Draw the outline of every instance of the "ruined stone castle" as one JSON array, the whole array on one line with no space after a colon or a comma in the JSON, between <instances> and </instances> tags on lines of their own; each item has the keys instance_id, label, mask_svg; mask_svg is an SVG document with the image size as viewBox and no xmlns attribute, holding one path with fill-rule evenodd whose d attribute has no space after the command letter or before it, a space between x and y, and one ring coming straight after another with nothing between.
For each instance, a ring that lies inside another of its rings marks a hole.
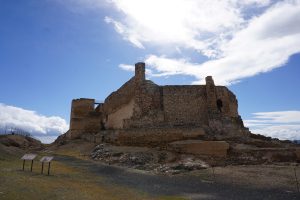
<instances>
[{"instance_id":1,"label":"ruined stone castle","mask_svg":"<svg viewBox=\"0 0 300 200\"><path fill-rule=\"evenodd\" d=\"M274 161L300 161L300 148L294 144L251 133L243 124L242 120L238 113L238 103L234 94L224 86L216 86L211 76L205 77L206 85L172 85L160 86L145 78L145 63L140 62L135 64L135 75L117 90L109 95L103 103L95 103L94 99L81 98L73 100L71 108L70 129L56 140L59 145L69 140L78 139L99 144L115 146L130 146L136 148L143 147L171 153L178 161L181 155L191 155L205 159L219 159L231 163L260 163Z\"/></svg>"},{"instance_id":2,"label":"ruined stone castle","mask_svg":"<svg viewBox=\"0 0 300 200\"><path fill-rule=\"evenodd\" d=\"M229 89L224 86L215 86L214 82L211 76L206 77L206 85L170 85L160 86L145 78L145 63L140 62L135 64L135 76L128 81L116 91L112 93L105 99L104 103L96 104L94 99L81 98L72 100L70 127L66 137L72 138L93 136L97 135L96 140L104 140L120 144L139 145L157 145L179 140L201 138L205 140L217 140L226 137L241 137L248 133L238 113L238 103L236 97Z\"/></svg>"}]
</instances>

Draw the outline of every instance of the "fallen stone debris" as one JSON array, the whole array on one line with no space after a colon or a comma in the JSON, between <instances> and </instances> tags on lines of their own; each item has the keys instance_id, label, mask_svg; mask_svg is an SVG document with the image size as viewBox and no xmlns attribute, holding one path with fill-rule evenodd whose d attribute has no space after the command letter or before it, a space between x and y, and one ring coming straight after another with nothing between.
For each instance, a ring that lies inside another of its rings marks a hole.
<instances>
[{"instance_id":1,"label":"fallen stone debris","mask_svg":"<svg viewBox=\"0 0 300 200\"><path fill-rule=\"evenodd\" d=\"M178 157L174 154L170 152L153 150L149 149L141 148L139 149L127 147L127 152L123 152L123 148L119 149L108 144L98 144L95 148L91 154L91 158L95 160L100 161L107 164L111 164L137 169L149 171L160 174L160 173L167 174L176 174L188 171L203 169L210 167L207 163L191 155L181 155Z\"/></svg>"}]
</instances>

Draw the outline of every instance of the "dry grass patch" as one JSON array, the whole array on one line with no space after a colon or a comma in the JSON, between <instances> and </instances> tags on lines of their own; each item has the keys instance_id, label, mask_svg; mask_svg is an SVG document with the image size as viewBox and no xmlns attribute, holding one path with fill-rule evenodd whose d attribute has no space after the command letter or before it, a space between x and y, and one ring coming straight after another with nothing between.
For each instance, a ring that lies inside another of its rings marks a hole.
<instances>
[{"instance_id":1,"label":"dry grass patch","mask_svg":"<svg viewBox=\"0 0 300 200\"><path fill-rule=\"evenodd\" d=\"M24 171L21 170L22 166L22 161L17 158L7 160L2 160L0 163L0 199L7 200L29 199L34 200L50 199L81 200L83 199L88 200L95 200L99 199L104 200L121 200L125 199L138 200L148 200L152 199L167 200L180 200L183 198L175 197L154 197L132 188L105 183L105 178L88 173L80 169L74 168L57 161L53 161L51 164L50 176L41 173L41 164L38 162L34 162L33 172L30 172L30 163L28 162ZM47 173L47 165L44 165L44 173Z\"/></svg>"}]
</instances>

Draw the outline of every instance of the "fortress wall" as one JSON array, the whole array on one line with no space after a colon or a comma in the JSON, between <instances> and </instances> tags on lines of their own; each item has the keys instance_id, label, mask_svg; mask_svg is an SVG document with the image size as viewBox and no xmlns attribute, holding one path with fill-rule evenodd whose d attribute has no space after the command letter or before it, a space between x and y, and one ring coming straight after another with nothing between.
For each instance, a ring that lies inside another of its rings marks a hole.
<instances>
[{"instance_id":1,"label":"fortress wall","mask_svg":"<svg viewBox=\"0 0 300 200\"><path fill-rule=\"evenodd\" d=\"M144 81L142 85L137 85L136 89L135 94L133 109L133 114L131 117L124 120L123 128L127 129L130 128L157 127L160 127L160 124L164 121L164 117L162 107L162 98L161 91L160 87L154 84L149 81Z\"/></svg>"},{"instance_id":2,"label":"fortress wall","mask_svg":"<svg viewBox=\"0 0 300 200\"><path fill-rule=\"evenodd\" d=\"M94 106L95 100L93 99L79 98L81 99L75 99L72 101L71 114L71 118L78 118L82 117L87 116L89 112L94 111Z\"/></svg>"},{"instance_id":3,"label":"fortress wall","mask_svg":"<svg viewBox=\"0 0 300 200\"><path fill-rule=\"evenodd\" d=\"M198 138L205 135L205 131L201 128L197 128L142 128L138 129L116 130L108 130L102 132L105 138L105 142L113 143L119 145L140 146L151 146L166 145L170 142L188 139Z\"/></svg>"},{"instance_id":4,"label":"fortress wall","mask_svg":"<svg viewBox=\"0 0 300 200\"><path fill-rule=\"evenodd\" d=\"M157 126L159 122L163 121L162 98L162 92L159 86L149 80L145 80L145 63L140 62L135 64L135 82L136 80L135 89L135 98L134 111L132 119L126 121L126 128L136 127L136 128L153 126Z\"/></svg>"},{"instance_id":5,"label":"fortress wall","mask_svg":"<svg viewBox=\"0 0 300 200\"><path fill-rule=\"evenodd\" d=\"M88 99L82 98L80 99L74 99L72 102L71 110L70 123L70 130L73 130L84 129L85 123L85 119L89 114L89 113L94 111L94 104L95 100L93 99Z\"/></svg>"},{"instance_id":6,"label":"fortress wall","mask_svg":"<svg viewBox=\"0 0 300 200\"><path fill-rule=\"evenodd\" d=\"M107 114L113 113L114 112L130 102L133 98L135 93L135 82L134 77L133 77L119 88L118 90L110 94L105 100L103 107L103 112Z\"/></svg>"},{"instance_id":7,"label":"fortress wall","mask_svg":"<svg viewBox=\"0 0 300 200\"><path fill-rule=\"evenodd\" d=\"M109 95L105 100L102 110L104 116L103 117L105 124L105 128L110 129L118 129L123 128L123 123L124 119L127 119L131 117L133 113L134 102L135 86L135 82L134 77L133 77L116 91Z\"/></svg>"},{"instance_id":8,"label":"fortress wall","mask_svg":"<svg viewBox=\"0 0 300 200\"><path fill-rule=\"evenodd\" d=\"M192 140L185 140L181 141L173 142L168 145L168 149L171 150L175 151L179 153L185 153L197 155L206 156L222 157L226 157L229 147L229 143L228 143L224 141L212 141Z\"/></svg>"},{"instance_id":9,"label":"fortress wall","mask_svg":"<svg viewBox=\"0 0 300 200\"><path fill-rule=\"evenodd\" d=\"M217 106L216 88L213 80L211 76L207 76L205 79L206 83L205 87L206 93L207 107L208 107L207 111L210 113L216 113L218 109Z\"/></svg>"},{"instance_id":10,"label":"fortress wall","mask_svg":"<svg viewBox=\"0 0 300 200\"><path fill-rule=\"evenodd\" d=\"M162 86L163 92L163 102L164 114L166 123L174 125L186 125L201 124L203 125L208 124L207 119L207 107L206 90L205 86L194 86Z\"/></svg>"},{"instance_id":11,"label":"fortress wall","mask_svg":"<svg viewBox=\"0 0 300 200\"><path fill-rule=\"evenodd\" d=\"M160 87L152 82L147 80L148 81L144 81L144 83L136 88L136 97L135 95L136 107L137 109L135 113L135 116L140 117L145 115L154 114L152 113L159 111L157 110L162 110L162 99L161 94Z\"/></svg>"},{"instance_id":12,"label":"fortress wall","mask_svg":"<svg viewBox=\"0 0 300 200\"><path fill-rule=\"evenodd\" d=\"M238 108L238 101L236 97L232 92L227 89L228 91L228 96L230 104L229 105L229 111L230 109L229 115L232 117L239 117Z\"/></svg>"},{"instance_id":13,"label":"fortress wall","mask_svg":"<svg viewBox=\"0 0 300 200\"><path fill-rule=\"evenodd\" d=\"M94 109L94 104L95 100L93 99L88 99L82 98L80 99L74 99L72 102L71 112L70 123L70 130L68 136L68 137L75 138L79 136L82 132L89 131L95 132L101 129L101 118L102 116L100 112L96 112Z\"/></svg>"}]
</instances>

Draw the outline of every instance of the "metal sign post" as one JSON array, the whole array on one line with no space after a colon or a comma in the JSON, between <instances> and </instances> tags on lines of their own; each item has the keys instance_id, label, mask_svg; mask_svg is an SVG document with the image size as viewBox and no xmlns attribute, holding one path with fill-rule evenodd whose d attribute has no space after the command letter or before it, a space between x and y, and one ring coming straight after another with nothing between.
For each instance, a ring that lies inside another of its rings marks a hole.
<instances>
[{"instance_id":1,"label":"metal sign post","mask_svg":"<svg viewBox=\"0 0 300 200\"><path fill-rule=\"evenodd\" d=\"M23 160L23 165L22 169L24 172L25 162L27 160L31 160L31 168L30 169L32 173L33 165L33 161L37 155L35 154L26 154L20 159Z\"/></svg>"},{"instance_id":2,"label":"metal sign post","mask_svg":"<svg viewBox=\"0 0 300 200\"><path fill-rule=\"evenodd\" d=\"M42 161L42 167L41 172L43 175L44 162L48 163L48 176L50 174L50 170L51 162L54 157L50 156L45 156L41 158L40 161L41 163Z\"/></svg>"}]
</instances>

